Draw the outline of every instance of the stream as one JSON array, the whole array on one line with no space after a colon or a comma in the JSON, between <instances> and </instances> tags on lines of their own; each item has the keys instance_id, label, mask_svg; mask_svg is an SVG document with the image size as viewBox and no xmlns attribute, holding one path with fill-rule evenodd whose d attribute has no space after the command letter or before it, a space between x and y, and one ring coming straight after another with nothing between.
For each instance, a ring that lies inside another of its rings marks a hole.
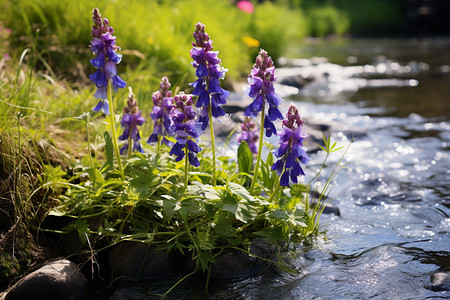
<instances>
[{"instance_id":1,"label":"stream","mask_svg":"<svg viewBox=\"0 0 450 300\"><path fill-rule=\"evenodd\" d=\"M175 289L167 299L450 299L450 40L441 38L418 39L358 39L312 42L292 50L291 56L300 59L284 59L278 75L279 79L297 74L314 79L302 88L280 87L287 106L292 101L298 106L303 118L316 122L331 122L365 133L355 137L345 156L346 165L333 181L330 197L340 211L340 216L322 214L321 223L326 232L326 238L313 248L299 253L292 262L295 273L268 271L246 278L212 281L209 296L204 295L202 290L204 282L188 281ZM147 295L148 287L138 286L118 288L111 299L154 299ZM325 157L319 151L308 164L306 181L314 175ZM332 128L333 137L340 146L347 147L353 137ZM343 152L339 152L332 156L325 171L330 172Z\"/></svg>"}]
</instances>

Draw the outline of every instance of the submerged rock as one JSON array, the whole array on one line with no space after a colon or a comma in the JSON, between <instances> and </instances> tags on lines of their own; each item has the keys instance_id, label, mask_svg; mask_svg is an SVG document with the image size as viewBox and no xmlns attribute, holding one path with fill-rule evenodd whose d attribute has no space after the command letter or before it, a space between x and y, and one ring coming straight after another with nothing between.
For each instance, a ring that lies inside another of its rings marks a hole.
<instances>
[{"instance_id":1,"label":"submerged rock","mask_svg":"<svg viewBox=\"0 0 450 300\"><path fill-rule=\"evenodd\" d=\"M29 274L16 283L6 295L4 300L27 300L31 299L36 300L80 300L89 299L88 282L86 278L81 272L76 264L67 260L58 260L49 263Z\"/></svg>"}]
</instances>

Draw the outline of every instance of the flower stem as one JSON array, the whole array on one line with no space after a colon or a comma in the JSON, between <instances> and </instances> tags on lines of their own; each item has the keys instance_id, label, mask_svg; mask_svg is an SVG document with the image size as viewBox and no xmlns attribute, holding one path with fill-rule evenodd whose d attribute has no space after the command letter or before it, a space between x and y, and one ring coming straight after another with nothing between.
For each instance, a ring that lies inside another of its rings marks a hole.
<instances>
[{"instance_id":1,"label":"flower stem","mask_svg":"<svg viewBox=\"0 0 450 300\"><path fill-rule=\"evenodd\" d=\"M113 144L115 149L117 160L119 171L122 178L123 180L124 178L124 174L122 166L121 161L120 153L117 141L117 136L115 122L115 116L114 103L112 97L112 90L111 83L112 82L108 81L107 95L108 97L110 114L111 122L111 127Z\"/></svg>"},{"instance_id":2,"label":"flower stem","mask_svg":"<svg viewBox=\"0 0 450 300\"><path fill-rule=\"evenodd\" d=\"M280 186L280 180L278 176L276 177L278 177L277 182L270 197L269 202L272 203L272 202L278 193Z\"/></svg>"},{"instance_id":3,"label":"flower stem","mask_svg":"<svg viewBox=\"0 0 450 300\"><path fill-rule=\"evenodd\" d=\"M157 154L159 154L162 141L162 136L160 135L158 135L157 150Z\"/></svg>"},{"instance_id":4,"label":"flower stem","mask_svg":"<svg viewBox=\"0 0 450 300\"><path fill-rule=\"evenodd\" d=\"M253 176L252 181L250 188L249 193L252 194L257 178L258 173L261 160L261 156L263 143L264 129L265 109L265 102L263 102L261 113L261 121L259 145L258 150L257 159Z\"/></svg>"},{"instance_id":5,"label":"flower stem","mask_svg":"<svg viewBox=\"0 0 450 300\"><path fill-rule=\"evenodd\" d=\"M216 184L216 161L215 144L214 131L213 127L213 123L212 110L211 105L208 106L209 123L210 127L211 143L212 143L213 167L212 177L213 185L214 187Z\"/></svg>"},{"instance_id":6,"label":"flower stem","mask_svg":"<svg viewBox=\"0 0 450 300\"><path fill-rule=\"evenodd\" d=\"M131 133L128 138L128 146L127 153L127 157L128 159L131 155L132 151L132 146L131 141L132 143Z\"/></svg>"},{"instance_id":7,"label":"flower stem","mask_svg":"<svg viewBox=\"0 0 450 300\"><path fill-rule=\"evenodd\" d=\"M86 118L86 129L87 133L88 147L88 153L92 170L94 170L94 166L92 157L90 137L89 126L89 120L90 119ZM94 188L96 185L96 180L94 175L93 180Z\"/></svg>"},{"instance_id":8,"label":"flower stem","mask_svg":"<svg viewBox=\"0 0 450 300\"><path fill-rule=\"evenodd\" d=\"M189 168L188 153L188 148L186 143L185 148L185 190L187 189L188 183L188 172Z\"/></svg>"}]
</instances>

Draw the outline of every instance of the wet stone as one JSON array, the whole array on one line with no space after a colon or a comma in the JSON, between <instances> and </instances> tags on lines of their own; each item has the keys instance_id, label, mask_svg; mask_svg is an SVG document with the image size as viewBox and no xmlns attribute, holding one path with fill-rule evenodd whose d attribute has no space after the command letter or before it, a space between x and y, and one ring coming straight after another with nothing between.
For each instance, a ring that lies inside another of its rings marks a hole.
<instances>
[{"instance_id":1,"label":"wet stone","mask_svg":"<svg viewBox=\"0 0 450 300\"><path fill-rule=\"evenodd\" d=\"M324 208L322 213L325 214L333 214L337 216L341 216L341 215L340 211L338 207L330 203L327 203Z\"/></svg>"},{"instance_id":2,"label":"wet stone","mask_svg":"<svg viewBox=\"0 0 450 300\"><path fill-rule=\"evenodd\" d=\"M304 77L299 74L295 74L297 75L288 76L280 80L280 83L286 85L298 88L298 89L302 89L303 88L307 85L312 83L315 79L313 75L307 76L309 77Z\"/></svg>"},{"instance_id":3,"label":"wet stone","mask_svg":"<svg viewBox=\"0 0 450 300\"><path fill-rule=\"evenodd\" d=\"M133 278L140 279L161 278L171 276L173 268L168 256L164 251L158 250L154 247L142 242L122 242L111 250L108 255L108 260L110 267L114 273L115 277L123 276Z\"/></svg>"},{"instance_id":4,"label":"wet stone","mask_svg":"<svg viewBox=\"0 0 450 300\"><path fill-rule=\"evenodd\" d=\"M435 273L430 276L431 286L430 285L431 290L436 291L450 291L450 274L442 272L437 272L439 273Z\"/></svg>"},{"instance_id":5,"label":"wet stone","mask_svg":"<svg viewBox=\"0 0 450 300\"><path fill-rule=\"evenodd\" d=\"M27 300L31 299L38 300L80 300L89 299L88 282L86 278L81 272L76 264L67 260L58 260L49 263L24 277L14 285L6 295L5 300Z\"/></svg>"},{"instance_id":6,"label":"wet stone","mask_svg":"<svg viewBox=\"0 0 450 300\"><path fill-rule=\"evenodd\" d=\"M275 253L275 247L269 245L262 239L255 239L249 247L249 252L253 255L250 255L246 252L240 250L232 249L225 250L225 251L216 257L216 260L211 269L211 278L222 279L244 277L250 276L258 272L264 266L264 262L260 258L268 258Z\"/></svg>"}]
</instances>

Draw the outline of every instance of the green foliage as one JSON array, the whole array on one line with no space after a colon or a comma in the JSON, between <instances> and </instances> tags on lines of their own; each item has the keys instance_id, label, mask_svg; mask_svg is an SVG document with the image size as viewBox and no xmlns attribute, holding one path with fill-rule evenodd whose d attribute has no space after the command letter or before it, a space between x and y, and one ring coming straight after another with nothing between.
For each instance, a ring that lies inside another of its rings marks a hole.
<instances>
[{"instance_id":1,"label":"green foliage","mask_svg":"<svg viewBox=\"0 0 450 300\"><path fill-rule=\"evenodd\" d=\"M302 11L299 9L293 9L283 5L278 5L268 1L264 1L261 5L256 6L254 15L251 23L250 24L250 32L251 36L260 42L260 48L265 49L270 54L274 61L284 54L285 48L289 44L291 40L296 40L305 37L308 33L307 23L305 21ZM260 50L257 46L252 53L251 57L254 59Z\"/></svg>"},{"instance_id":2,"label":"green foliage","mask_svg":"<svg viewBox=\"0 0 450 300\"><path fill-rule=\"evenodd\" d=\"M308 13L308 22L311 34L318 37L324 37L331 34L342 34L348 32L350 25L350 20L346 13L335 8L331 6L324 6L311 9Z\"/></svg>"}]
</instances>

